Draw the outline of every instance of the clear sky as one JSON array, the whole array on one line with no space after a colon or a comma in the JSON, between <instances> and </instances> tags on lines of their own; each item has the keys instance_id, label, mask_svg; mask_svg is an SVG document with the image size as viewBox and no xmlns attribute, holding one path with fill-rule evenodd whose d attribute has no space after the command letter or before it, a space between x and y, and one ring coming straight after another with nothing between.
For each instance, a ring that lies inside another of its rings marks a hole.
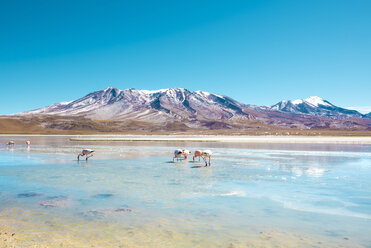
<instances>
[{"instance_id":1,"label":"clear sky","mask_svg":"<svg viewBox=\"0 0 371 248\"><path fill-rule=\"evenodd\" d=\"M244 103L264 105L272 105L281 100L304 98L317 95L341 107L362 107L371 112L371 34L371 0L340 0L274 1L264 0L220 1L216 0L154 1L127 1L65 0L61 1L39 0L0 1L0 114L8 114L37 108L63 101L74 100L91 92L111 86L119 88L154 89L178 87L224 94Z\"/></svg>"}]
</instances>

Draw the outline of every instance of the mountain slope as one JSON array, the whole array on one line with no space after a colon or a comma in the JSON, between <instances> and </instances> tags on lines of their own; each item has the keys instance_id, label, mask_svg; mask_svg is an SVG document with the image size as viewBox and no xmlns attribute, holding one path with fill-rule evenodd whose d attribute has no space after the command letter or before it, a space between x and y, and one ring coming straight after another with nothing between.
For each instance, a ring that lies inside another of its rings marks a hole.
<instances>
[{"instance_id":1,"label":"mountain slope","mask_svg":"<svg viewBox=\"0 0 371 248\"><path fill-rule=\"evenodd\" d=\"M192 91L185 89L168 89L152 91L131 89L121 90L111 87L91 93L81 98L71 102L66 102L39 109L18 114L19 115L48 115L71 116L81 116L92 119L99 120L104 120L113 119L117 120L124 119L131 119L155 122L164 122L170 120L180 120L184 119L191 120L223 120L248 119L254 118L244 111L245 105L227 97L202 91Z\"/></svg>"}]
</instances>

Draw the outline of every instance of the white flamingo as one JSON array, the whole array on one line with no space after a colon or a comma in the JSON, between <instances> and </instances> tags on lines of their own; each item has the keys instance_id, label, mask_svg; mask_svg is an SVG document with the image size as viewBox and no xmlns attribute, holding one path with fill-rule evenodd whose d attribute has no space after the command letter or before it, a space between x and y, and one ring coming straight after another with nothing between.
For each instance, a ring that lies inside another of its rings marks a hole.
<instances>
[{"instance_id":1,"label":"white flamingo","mask_svg":"<svg viewBox=\"0 0 371 248\"><path fill-rule=\"evenodd\" d=\"M94 150L88 149L83 149L81 153L80 154L79 153L77 157L78 161L80 160L80 156L86 156L86 161L89 160L87 159L93 156L92 152L93 154Z\"/></svg>"},{"instance_id":2,"label":"white flamingo","mask_svg":"<svg viewBox=\"0 0 371 248\"><path fill-rule=\"evenodd\" d=\"M177 159L181 157L182 156L184 156L184 159L187 159L189 154L192 153L188 150L184 149L176 149L174 152L173 163L176 157Z\"/></svg>"},{"instance_id":3,"label":"white flamingo","mask_svg":"<svg viewBox=\"0 0 371 248\"><path fill-rule=\"evenodd\" d=\"M209 160L209 166L211 166L211 160L212 152L209 150L206 150L202 151L202 157L204 160L206 164L204 165L207 166L206 158L210 159Z\"/></svg>"},{"instance_id":4,"label":"white flamingo","mask_svg":"<svg viewBox=\"0 0 371 248\"><path fill-rule=\"evenodd\" d=\"M189 150L183 149L182 153L183 152L184 159L187 159L189 154L191 153Z\"/></svg>"},{"instance_id":5,"label":"white flamingo","mask_svg":"<svg viewBox=\"0 0 371 248\"><path fill-rule=\"evenodd\" d=\"M183 150L181 149L176 149L174 152L173 163L175 159L176 158L180 158L183 154Z\"/></svg>"}]
</instances>

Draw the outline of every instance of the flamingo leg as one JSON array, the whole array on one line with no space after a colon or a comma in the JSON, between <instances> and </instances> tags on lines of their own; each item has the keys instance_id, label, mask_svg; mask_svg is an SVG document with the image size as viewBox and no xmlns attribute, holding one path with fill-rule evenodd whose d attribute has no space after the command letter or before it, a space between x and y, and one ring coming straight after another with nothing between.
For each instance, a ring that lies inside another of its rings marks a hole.
<instances>
[{"instance_id":1,"label":"flamingo leg","mask_svg":"<svg viewBox=\"0 0 371 248\"><path fill-rule=\"evenodd\" d=\"M92 153L89 157L87 154L86 159L87 162L88 158L92 157L93 155Z\"/></svg>"},{"instance_id":2,"label":"flamingo leg","mask_svg":"<svg viewBox=\"0 0 371 248\"><path fill-rule=\"evenodd\" d=\"M205 158L203 157L202 157L205 163L205 167L207 167L207 162Z\"/></svg>"},{"instance_id":3,"label":"flamingo leg","mask_svg":"<svg viewBox=\"0 0 371 248\"><path fill-rule=\"evenodd\" d=\"M78 162L80 160L80 156L84 156L84 154L79 154L77 158Z\"/></svg>"}]
</instances>

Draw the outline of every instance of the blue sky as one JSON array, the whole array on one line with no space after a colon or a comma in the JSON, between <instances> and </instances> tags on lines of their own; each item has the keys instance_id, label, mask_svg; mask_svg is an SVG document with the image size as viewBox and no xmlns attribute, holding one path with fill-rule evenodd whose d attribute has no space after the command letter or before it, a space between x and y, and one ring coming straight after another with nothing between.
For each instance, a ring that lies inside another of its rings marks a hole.
<instances>
[{"instance_id":1,"label":"blue sky","mask_svg":"<svg viewBox=\"0 0 371 248\"><path fill-rule=\"evenodd\" d=\"M119 88L154 89L178 87L224 94L244 103L264 105L271 105L281 100L304 98L314 95L320 96L336 105L344 107L361 107L371 112L371 1L350 0L268 1L216 1L191 0L183 1L84 1L15 0L0 2L0 114L8 114L37 108L63 101L74 100L91 92L113 86Z\"/></svg>"}]
</instances>

